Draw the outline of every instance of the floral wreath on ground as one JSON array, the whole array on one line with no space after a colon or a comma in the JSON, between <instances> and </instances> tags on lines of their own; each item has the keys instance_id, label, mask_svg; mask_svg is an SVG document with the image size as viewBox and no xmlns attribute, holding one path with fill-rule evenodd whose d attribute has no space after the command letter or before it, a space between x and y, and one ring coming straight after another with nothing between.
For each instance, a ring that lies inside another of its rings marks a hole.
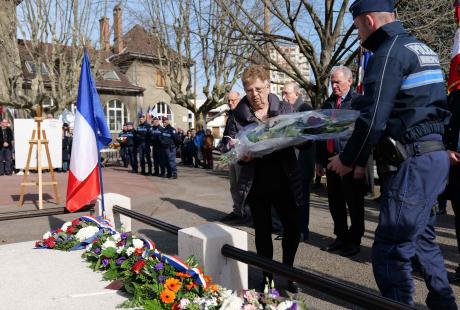
<instances>
[{"instance_id":1,"label":"floral wreath on ground","mask_svg":"<svg viewBox=\"0 0 460 310\"><path fill-rule=\"evenodd\" d=\"M35 248L54 249L66 251L84 249L82 257L90 263L90 268L103 273L103 279L110 281L119 281L131 297L119 307L142 307L147 310L168 309L177 310L181 309L194 310L212 310L216 309L233 310L241 309L246 310L293 310L306 308L303 302L281 298L278 292L274 289L267 290L263 293L258 293L253 290L246 290L234 292L213 283L210 276L204 275L195 257L189 257L185 262L176 257L164 254L157 250L154 243L150 239L137 237L129 233L120 233L114 230L108 221L103 219L89 216L84 216L69 222L64 223L61 228L45 233L42 239L35 243Z\"/></svg>"}]
</instances>

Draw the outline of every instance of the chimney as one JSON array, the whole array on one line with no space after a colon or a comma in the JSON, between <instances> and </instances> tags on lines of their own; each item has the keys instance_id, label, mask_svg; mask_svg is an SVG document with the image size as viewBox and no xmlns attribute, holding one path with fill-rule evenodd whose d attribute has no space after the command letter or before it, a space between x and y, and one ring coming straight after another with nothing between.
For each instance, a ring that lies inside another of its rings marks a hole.
<instances>
[{"instance_id":1,"label":"chimney","mask_svg":"<svg viewBox=\"0 0 460 310\"><path fill-rule=\"evenodd\" d=\"M122 34L122 10L121 6L118 4L114 7L113 11L114 25L114 52L118 54L119 53L123 50L124 46L123 47Z\"/></svg>"},{"instance_id":2,"label":"chimney","mask_svg":"<svg viewBox=\"0 0 460 310\"><path fill-rule=\"evenodd\" d=\"M110 31L109 18L107 17L103 17L99 20L100 26L100 49L104 51L109 51L110 49Z\"/></svg>"}]
</instances>

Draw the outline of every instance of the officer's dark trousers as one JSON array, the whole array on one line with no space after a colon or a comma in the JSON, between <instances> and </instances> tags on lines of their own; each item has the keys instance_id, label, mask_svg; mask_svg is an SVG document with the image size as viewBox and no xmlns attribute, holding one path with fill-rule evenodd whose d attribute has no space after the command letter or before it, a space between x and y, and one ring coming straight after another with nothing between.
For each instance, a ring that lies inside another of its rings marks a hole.
<instances>
[{"instance_id":1,"label":"officer's dark trousers","mask_svg":"<svg viewBox=\"0 0 460 310\"><path fill-rule=\"evenodd\" d=\"M168 177L170 176L177 175L176 158L176 150L175 146L167 146L169 147L164 147L165 157L166 155L166 162L165 160L166 166L167 175Z\"/></svg>"},{"instance_id":2,"label":"officer's dark trousers","mask_svg":"<svg viewBox=\"0 0 460 310\"><path fill-rule=\"evenodd\" d=\"M302 186L303 204L301 208L300 215L300 230L304 238L306 238L309 234L309 227L310 205L310 181L307 179L302 179Z\"/></svg>"},{"instance_id":3,"label":"officer's dark trousers","mask_svg":"<svg viewBox=\"0 0 460 310\"><path fill-rule=\"evenodd\" d=\"M150 150L150 145L147 143L142 143L138 146L137 151L139 156L141 172L145 174L145 166L147 160L148 172L150 175L152 172L152 164Z\"/></svg>"},{"instance_id":4,"label":"officer's dark trousers","mask_svg":"<svg viewBox=\"0 0 460 310\"><path fill-rule=\"evenodd\" d=\"M300 241L299 220L300 212L298 207L296 206L294 198L288 186L289 182L287 180L283 181L273 181L281 183L281 188L272 190L269 187L267 192L259 187L253 186L248 195L247 202L249 203L254 225L255 233L255 239L257 254L271 259L273 257L272 228L271 206L274 207L281 221L283 228L283 234L282 245L283 255L282 262L289 265L293 265L296 252ZM266 181L271 183L271 180Z\"/></svg>"},{"instance_id":5,"label":"officer's dark trousers","mask_svg":"<svg viewBox=\"0 0 460 310\"><path fill-rule=\"evenodd\" d=\"M153 159L154 173L157 174L164 175L165 173L165 153L161 146L153 146L152 149L153 155Z\"/></svg>"},{"instance_id":6,"label":"officer's dark trousers","mask_svg":"<svg viewBox=\"0 0 460 310\"><path fill-rule=\"evenodd\" d=\"M435 241L435 216L432 208L436 201L439 194L443 192L448 177L449 163L446 151L438 151L408 158L401 165L397 173L387 176L382 194L380 216L372 251L372 262L375 279L383 296L408 304L413 305L412 295L414 290L411 261L418 263L422 272L429 291L426 302L430 309L457 309L453 292L449 285L443 257L439 247Z\"/></svg>"},{"instance_id":7,"label":"officer's dark trousers","mask_svg":"<svg viewBox=\"0 0 460 310\"><path fill-rule=\"evenodd\" d=\"M128 156L131 166L133 172L137 172L138 170L137 154L136 149L134 146L127 146L126 149L126 156Z\"/></svg>"},{"instance_id":8,"label":"officer's dark trousers","mask_svg":"<svg viewBox=\"0 0 460 310\"><path fill-rule=\"evenodd\" d=\"M124 167L128 167L129 161L129 156L127 156L127 152L126 148L127 148L126 146L122 146L121 148L120 146L120 156L122 160L123 164Z\"/></svg>"},{"instance_id":9,"label":"officer's dark trousers","mask_svg":"<svg viewBox=\"0 0 460 310\"><path fill-rule=\"evenodd\" d=\"M361 239L364 233L364 203L365 185L364 180L356 180L353 176L353 171L342 177L330 170L326 169L328 199L330 212L334 223L334 234L340 239L349 243L358 245L361 244ZM348 207L348 212L350 216L351 224L350 228L348 228L347 219L347 205Z\"/></svg>"},{"instance_id":10,"label":"officer's dark trousers","mask_svg":"<svg viewBox=\"0 0 460 310\"><path fill-rule=\"evenodd\" d=\"M12 172L12 152L10 148L8 147L6 148L2 146L0 146L0 175L7 174L11 174Z\"/></svg>"},{"instance_id":11,"label":"officer's dark trousers","mask_svg":"<svg viewBox=\"0 0 460 310\"><path fill-rule=\"evenodd\" d=\"M458 249L460 253L460 166L451 166L450 170L449 183L448 187L449 191L449 196L451 200L452 206L455 216L455 225L457 241Z\"/></svg>"}]
</instances>

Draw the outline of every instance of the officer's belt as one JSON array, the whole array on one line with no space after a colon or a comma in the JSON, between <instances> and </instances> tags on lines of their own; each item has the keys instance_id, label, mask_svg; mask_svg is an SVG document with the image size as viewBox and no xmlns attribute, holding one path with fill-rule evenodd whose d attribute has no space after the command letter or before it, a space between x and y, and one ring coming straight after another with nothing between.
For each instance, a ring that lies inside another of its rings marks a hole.
<instances>
[{"instance_id":1,"label":"officer's belt","mask_svg":"<svg viewBox=\"0 0 460 310\"><path fill-rule=\"evenodd\" d=\"M432 152L437 151L445 150L445 148L444 144L440 141L420 141L412 143L403 145L406 152L407 157L418 156L423 154Z\"/></svg>"}]
</instances>

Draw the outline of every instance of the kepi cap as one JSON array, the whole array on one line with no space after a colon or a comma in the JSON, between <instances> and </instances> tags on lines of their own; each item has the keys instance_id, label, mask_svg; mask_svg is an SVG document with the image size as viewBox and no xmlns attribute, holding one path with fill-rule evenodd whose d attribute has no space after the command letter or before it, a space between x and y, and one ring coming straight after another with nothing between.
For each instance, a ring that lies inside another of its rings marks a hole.
<instances>
[{"instance_id":1,"label":"kepi cap","mask_svg":"<svg viewBox=\"0 0 460 310\"><path fill-rule=\"evenodd\" d=\"M394 12L394 0L357 0L352 3L349 9L354 19L358 16L364 13L375 12Z\"/></svg>"}]
</instances>

